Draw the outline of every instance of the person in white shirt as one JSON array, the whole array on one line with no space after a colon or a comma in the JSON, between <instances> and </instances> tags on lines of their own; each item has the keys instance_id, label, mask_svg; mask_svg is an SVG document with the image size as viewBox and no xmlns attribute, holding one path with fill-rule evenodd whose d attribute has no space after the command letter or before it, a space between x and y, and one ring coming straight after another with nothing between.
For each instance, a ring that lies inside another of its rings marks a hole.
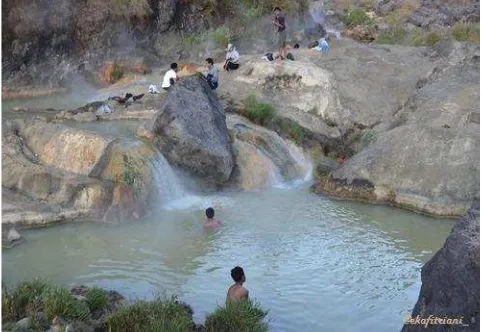
<instances>
[{"instance_id":1,"label":"person in white shirt","mask_svg":"<svg viewBox=\"0 0 482 332\"><path fill-rule=\"evenodd\" d=\"M171 69L166 72L164 76L162 84L162 88L165 90L168 90L178 79L177 75L178 67L177 63L172 63L170 66Z\"/></svg>"},{"instance_id":2,"label":"person in white shirt","mask_svg":"<svg viewBox=\"0 0 482 332\"><path fill-rule=\"evenodd\" d=\"M233 44L229 44L227 49L228 51L226 55L226 61L223 67L225 70L229 71L234 70L239 68L239 60L240 56L235 47Z\"/></svg>"}]
</instances>

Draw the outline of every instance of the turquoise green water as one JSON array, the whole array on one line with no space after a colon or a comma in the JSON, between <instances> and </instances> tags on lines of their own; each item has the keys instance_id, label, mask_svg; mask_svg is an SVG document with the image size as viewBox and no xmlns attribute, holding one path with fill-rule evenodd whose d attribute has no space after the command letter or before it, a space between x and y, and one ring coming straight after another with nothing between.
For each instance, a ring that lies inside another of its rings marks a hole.
<instances>
[{"instance_id":1,"label":"turquoise green water","mask_svg":"<svg viewBox=\"0 0 482 332\"><path fill-rule=\"evenodd\" d=\"M221 193L211 196L189 196L143 220L121 225L85 223L72 223L45 229L24 231L26 243L12 250L3 250L3 281L11 283L37 276L46 277L57 283L67 285L81 284L94 285L117 290L129 298L152 298L157 291L176 295L193 306L196 322L203 322L205 315L224 303L226 291L231 282L228 271L237 264L245 269L249 294L269 310L271 331L395 331L401 329L403 316L410 311L417 299L420 285L420 268L441 246L453 225L452 221L434 219L387 207L331 201L310 193L306 185L296 188L282 189L276 188L254 193ZM202 230L203 209L212 204L226 225L215 233Z\"/></svg>"}]
</instances>

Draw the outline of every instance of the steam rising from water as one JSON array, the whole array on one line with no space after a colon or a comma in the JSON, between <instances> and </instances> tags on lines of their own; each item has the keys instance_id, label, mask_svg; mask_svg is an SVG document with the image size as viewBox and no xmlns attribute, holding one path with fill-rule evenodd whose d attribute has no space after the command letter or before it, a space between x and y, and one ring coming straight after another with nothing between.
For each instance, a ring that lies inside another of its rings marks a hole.
<instances>
[{"instance_id":1,"label":"steam rising from water","mask_svg":"<svg viewBox=\"0 0 482 332\"><path fill-rule=\"evenodd\" d=\"M155 187L159 194L162 209L167 210L201 210L210 206L223 207L227 207L233 204L232 200L221 194L209 195L196 194L187 190L183 185L181 179L176 173L162 154L160 152L157 158L153 165ZM301 148L288 141L286 146L296 164L299 176L294 180L288 182L284 180L279 169L272 163L270 169L271 186L282 189L292 189L311 181L313 167L311 162L304 154Z\"/></svg>"}]
</instances>

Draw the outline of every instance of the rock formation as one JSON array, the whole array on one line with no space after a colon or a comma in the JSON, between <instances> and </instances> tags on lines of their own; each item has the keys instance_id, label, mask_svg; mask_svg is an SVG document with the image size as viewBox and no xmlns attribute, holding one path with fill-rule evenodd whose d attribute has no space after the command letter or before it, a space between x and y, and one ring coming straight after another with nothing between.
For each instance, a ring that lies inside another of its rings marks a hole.
<instances>
[{"instance_id":1,"label":"rock formation","mask_svg":"<svg viewBox=\"0 0 482 332\"><path fill-rule=\"evenodd\" d=\"M4 129L2 139L2 178L3 214L2 223L26 226L37 225L88 216L95 219L101 219L104 215L107 221L137 218L145 212L152 187L152 170L149 160L154 160L157 154L152 148L140 141L122 140L47 122L39 118L28 120L17 120L7 123Z\"/></svg>"},{"instance_id":2,"label":"rock formation","mask_svg":"<svg viewBox=\"0 0 482 332\"><path fill-rule=\"evenodd\" d=\"M230 178L234 165L233 156L229 142L228 131L226 125L226 118L217 96L213 93L204 79L198 76L184 78L172 87L169 92L164 104L147 127L154 135L154 142L171 164L178 165L214 184L223 184Z\"/></svg>"},{"instance_id":3,"label":"rock formation","mask_svg":"<svg viewBox=\"0 0 482 332\"><path fill-rule=\"evenodd\" d=\"M464 217L455 224L450 235L443 246L430 261L426 263L422 269L422 284L420 294L411 316L413 323L404 325L402 332L443 331L453 332L458 331L480 331L480 290L479 286L480 274L480 203L476 202ZM462 324L437 324L429 323L426 328L422 320L427 318L453 319L462 320ZM415 324L418 316L419 324Z\"/></svg>"},{"instance_id":4,"label":"rock formation","mask_svg":"<svg viewBox=\"0 0 482 332\"><path fill-rule=\"evenodd\" d=\"M364 133L373 135L372 142L317 186L317 191L322 192L334 197L384 202L438 216L455 217L461 216L479 196L479 151L480 147L479 134L479 70L478 57L474 50L458 44L448 58L449 64L436 66L428 77L420 78L415 93L385 121L380 117L381 123Z\"/></svg>"},{"instance_id":5,"label":"rock formation","mask_svg":"<svg viewBox=\"0 0 482 332\"><path fill-rule=\"evenodd\" d=\"M272 185L277 181L290 181L304 175L302 170L292 155L285 141L277 134L262 127L254 125L240 116L231 114L227 116L227 125L233 139L233 148L235 156L237 172L235 182L242 190L248 190L265 188Z\"/></svg>"}]
</instances>

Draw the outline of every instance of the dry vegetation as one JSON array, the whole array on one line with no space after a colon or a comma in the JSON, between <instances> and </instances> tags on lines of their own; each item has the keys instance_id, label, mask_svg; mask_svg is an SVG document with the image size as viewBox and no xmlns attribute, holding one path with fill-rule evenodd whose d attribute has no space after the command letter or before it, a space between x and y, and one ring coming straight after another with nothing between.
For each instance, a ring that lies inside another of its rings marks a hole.
<instances>
[{"instance_id":1,"label":"dry vegetation","mask_svg":"<svg viewBox=\"0 0 482 332\"><path fill-rule=\"evenodd\" d=\"M147 0L110 0L110 6L113 13L114 14L128 19L132 17L143 18L147 18L150 13L150 8L149 4Z\"/></svg>"},{"instance_id":2,"label":"dry vegetation","mask_svg":"<svg viewBox=\"0 0 482 332\"><path fill-rule=\"evenodd\" d=\"M468 41L476 44L480 44L480 24L475 23L471 23L459 22L452 29L452 36L458 41Z\"/></svg>"},{"instance_id":3,"label":"dry vegetation","mask_svg":"<svg viewBox=\"0 0 482 332\"><path fill-rule=\"evenodd\" d=\"M345 35L361 41L371 41L374 37L378 43L385 44L402 44L416 46L433 46L442 40L452 38L458 41L468 42L480 44L480 24L476 23L459 22L451 28L446 28L438 26L424 29L415 27L407 28L407 24L415 11L421 8L421 4L420 0L405 0L399 3L395 9L383 16L372 18L375 2L374 0L334 0L333 3L336 9L345 11L345 15L339 17L346 25ZM473 0L465 0L459 1L451 0L447 0L445 4L464 5L477 3ZM389 27L377 32L373 29L378 25L384 25ZM368 34L371 38L366 38Z\"/></svg>"}]
</instances>

